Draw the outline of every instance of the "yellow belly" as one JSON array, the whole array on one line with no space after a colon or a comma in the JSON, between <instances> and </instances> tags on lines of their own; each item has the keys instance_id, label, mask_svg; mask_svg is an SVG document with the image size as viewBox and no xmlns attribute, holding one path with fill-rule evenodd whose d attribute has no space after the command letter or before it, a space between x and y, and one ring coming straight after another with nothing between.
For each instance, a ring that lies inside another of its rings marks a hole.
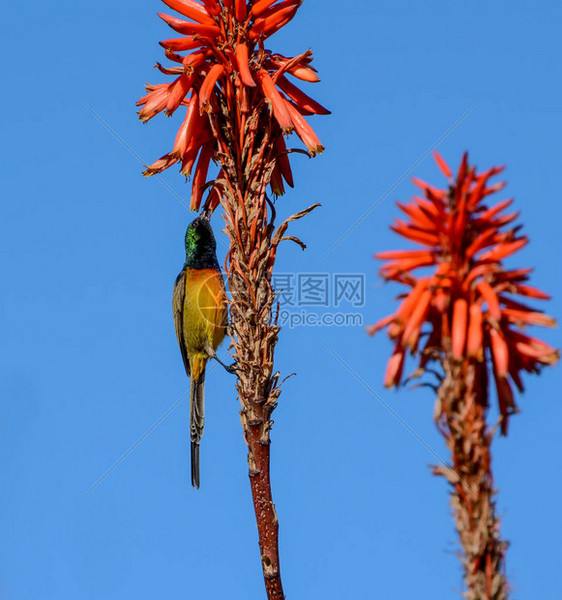
<instances>
[{"instance_id":1,"label":"yellow belly","mask_svg":"<svg viewBox=\"0 0 562 600\"><path fill-rule=\"evenodd\" d=\"M228 306L222 275L213 269L206 269L196 270L188 269L185 278L185 295L183 321L184 336L189 356L202 355L206 356L205 347L208 342L215 351L225 337L228 315Z\"/></svg>"}]
</instances>

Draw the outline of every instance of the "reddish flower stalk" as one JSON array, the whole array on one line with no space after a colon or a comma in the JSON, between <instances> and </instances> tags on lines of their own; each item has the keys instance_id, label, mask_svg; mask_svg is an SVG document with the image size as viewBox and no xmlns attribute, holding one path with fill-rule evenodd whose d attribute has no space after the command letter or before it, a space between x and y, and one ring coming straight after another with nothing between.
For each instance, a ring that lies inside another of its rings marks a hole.
<instances>
[{"instance_id":1,"label":"reddish flower stalk","mask_svg":"<svg viewBox=\"0 0 562 600\"><path fill-rule=\"evenodd\" d=\"M231 296L231 336L238 368L237 389L241 405L241 420L247 445L250 480L258 528L261 559L267 594L270 599L284 598L279 567L278 526L270 485L270 442L271 416L280 394L280 376L273 369L274 350L279 330L274 306L275 294L270 284L279 243L287 238L303 245L297 238L285 235L289 222L311 212L315 205L291 217L279 226L275 226L275 209L267 190L277 196L284 193L285 185L294 186L285 136L295 131L311 156L323 151L323 147L305 117L329 112L290 81L291 77L307 82L320 81L311 65L312 53L308 51L293 58L274 53L264 48L264 41L294 17L303 0L259 0L252 2L241 0L164 0L166 4L189 20L160 14L165 22L182 36L160 42L168 59L179 65L166 68L157 63L159 71L175 77L173 82L147 86L147 95L138 101L140 119L146 122L160 112L171 115L180 108L185 114L172 149L148 168L145 175L158 173L177 163L183 175L192 175L191 209L199 210L206 190L205 209L214 210L220 203L224 209L226 228L231 243L226 263ZM219 175L207 182L211 162L220 166Z\"/></svg>"},{"instance_id":2,"label":"reddish flower stalk","mask_svg":"<svg viewBox=\"0 0 562 600\"><path fill-rule=\"evenodd\" d=\"M507 544L500 536L500 522L495 512L494 485L491 467L491 443L496 428L488 427L489 375L494 381L499 405L501 434L507 434L509 418L517 411L512 385L523 392L522 372L538 373L543 366L555 364L559 357L558 350L522 331L529 325L555 326L555 320L525 303L529 299L549 299L546 294L526 284L531 270L507 268L503 261L527 244L528 240L514 223L519 213L503 214L513 200L506 200L489 207L486 198L504 188L504 183L490 184L490 179L504 170L496 166L479 175L465 154L456 177L442 158L435 152L436 161L449 182L448 189L438 189L422 181L413 180L424 193L407 204L397 204L407 217L406 221L396 220L392 230L424 248L380 253L375 257L386 261L379 271L384 280L398 282L411 288L400 296L399 309L370 328L370 334L385 327L395 346L385 374L385 386L392 387L401 384L406 352L418 357L418 368L410 379L430 372L438 376L435 418L452 456L452 468L434 467L434 473L444 475L451 485L451 500L461 544L467 599L507 599L509 589L505 573L505 555ZM441 368L437 373L428 367L434 362Z\"/></svg>"}]
</instances>

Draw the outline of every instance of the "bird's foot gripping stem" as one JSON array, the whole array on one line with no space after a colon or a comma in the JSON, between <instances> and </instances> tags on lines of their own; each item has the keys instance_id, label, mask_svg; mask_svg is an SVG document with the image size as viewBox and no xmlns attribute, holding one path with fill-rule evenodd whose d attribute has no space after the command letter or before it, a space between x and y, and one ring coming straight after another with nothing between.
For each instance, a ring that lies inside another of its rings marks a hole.
<instances>
[{"instance_id":1,"label":"bird's foot gripping stem","mask_svg":"<svg viewBox=\"0 0 562 600\"><path fill-rule=\"evenodd\" d=\"M237 374L238 368L236 361L230 365L226 365L221 362L222 366L225 368L228 373L235 375Z\"/></svg>"},{"instance_id":2,"label":"bird's foot gripping stem","mask_svg":"<svg viewBox=\"0 0 562 600\"><path fill-rule=\"evenodd\" d=\"M222 366L223 366L226 371L231 374L236 374L238 368L235 361L232 365L227 365L219 359L215 351L214 351L209 343L207 343L205 348L206 352L210 359L214 359Z\"/></svg>"}]
</instances>

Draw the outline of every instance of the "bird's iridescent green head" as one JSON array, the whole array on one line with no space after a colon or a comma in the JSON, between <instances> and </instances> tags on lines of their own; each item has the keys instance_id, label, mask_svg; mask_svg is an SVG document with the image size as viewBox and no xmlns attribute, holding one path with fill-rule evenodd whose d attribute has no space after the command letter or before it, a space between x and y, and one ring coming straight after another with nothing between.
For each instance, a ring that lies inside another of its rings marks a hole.
<instances>
[{"instance_id":1,"label":"bird's iridescent green head","mask_svg":"<svg viewBox=\"0 0 562 600\"><path fill-rule=\"evenodd\" d=\"M186 232L185 238L186 260L185 265L189 268L196 269L219 268L218 261L216 255L216 241L209 220L206 216L202 215L195 219L189 226Z\"/></svg>"}]
</instances>

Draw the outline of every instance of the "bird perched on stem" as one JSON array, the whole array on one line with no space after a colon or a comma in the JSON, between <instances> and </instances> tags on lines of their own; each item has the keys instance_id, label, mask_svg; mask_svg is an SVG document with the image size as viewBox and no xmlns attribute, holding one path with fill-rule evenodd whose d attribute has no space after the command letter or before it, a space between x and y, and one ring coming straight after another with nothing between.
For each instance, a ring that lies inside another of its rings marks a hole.
<instances>
[{"instance_id":1,"label":"bird perched on stem","mask_svg":"<svg viewBox=\"0 0 562 600\"><path fill-rule=\"evenodd\" d=\"M228 304L222 275L216 255L216 243L210 223L208 214L204 212L190 224L186 232L185 241L186 258L184 266L176 280L173 293L173 308L175 328L186 372L191 379L190 402L191 472L191 482L194 487L200 488L199 448L204 426L204 389L206 364L209 358L214 358L220 362L215 352L225 337L228 318Z\"/></svg>"}]
</instances>

